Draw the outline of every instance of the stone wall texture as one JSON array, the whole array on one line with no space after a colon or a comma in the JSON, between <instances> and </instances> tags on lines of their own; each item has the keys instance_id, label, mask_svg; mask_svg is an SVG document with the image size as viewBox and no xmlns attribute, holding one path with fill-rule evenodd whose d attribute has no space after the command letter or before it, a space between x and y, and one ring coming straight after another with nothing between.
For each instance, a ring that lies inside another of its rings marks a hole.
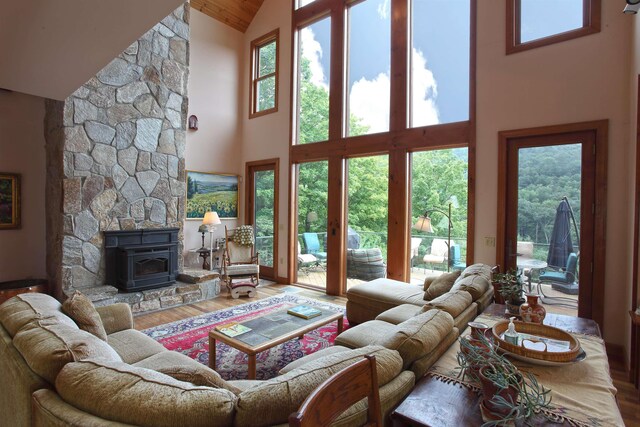
<instances>
[{"instance_id":1,"label":"stone wall texture","mask_svg":"<svg viewBox=\"0 0 640 427\"><path fill-rule=\"evenodd\" d=\"M98 295L102 291L93 288L105 286L105 273L103 231L174 227L182 227L185 214L185 156L189 46L189 5L185 3L151 29L63 102L48 100L46 104L45 130L47 143L47 226L48 230L47 267L58 297L78 289ZM178 254L183 253L181 230Z\"/></svg>"}]
</instances>

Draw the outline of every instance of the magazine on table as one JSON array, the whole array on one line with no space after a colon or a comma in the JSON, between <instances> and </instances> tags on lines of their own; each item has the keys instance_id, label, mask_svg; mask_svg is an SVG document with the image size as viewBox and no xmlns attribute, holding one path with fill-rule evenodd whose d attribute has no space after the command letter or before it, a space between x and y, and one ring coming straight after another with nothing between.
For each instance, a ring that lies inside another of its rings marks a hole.
<instances>
[{"instance_id":1,"label":"magazine on table","mask_svg":"<svg viewBox=\"0 0 640 427\"><path fill-rule=\"evenodd\" d=\"M301 305L290 308L286 313L305 319L309 319L321 315L322 311L309 306Z\"/></svg>"},{"instance_id":2,"label":"magazine on table","mask_svg":"<svg viewBox=\"0 0 640 427\"><path fill-rule=\"evenodd\" d=\"M252 329L241 324L236 322L232 322L218 326L217 325L215 329L225 335L230 337L234 337L243 334L252 330Z\"/></svg>"}]
</instances>

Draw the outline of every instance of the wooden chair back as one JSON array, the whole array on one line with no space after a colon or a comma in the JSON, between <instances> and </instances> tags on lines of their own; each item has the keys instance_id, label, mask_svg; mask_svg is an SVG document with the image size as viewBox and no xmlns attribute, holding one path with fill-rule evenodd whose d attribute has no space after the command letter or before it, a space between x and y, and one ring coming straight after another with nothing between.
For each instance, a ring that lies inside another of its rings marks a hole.
<instances>
[{"instance_id":1,"label":"wooden chair back","mask_svg":"<svg viewBox=\"0 0 640 427\"><path fill-rule=\"evenodd\" d=\"M367 396L368 400L368 418L366 426L382 427L381 413L375 356L365 355L363 359L331 376L309 395L300 408L298 412L291 414L289 418L289 425L303 427L310 426L327 426L341 414L351 406Z\"/></svg>"}]
</instances>

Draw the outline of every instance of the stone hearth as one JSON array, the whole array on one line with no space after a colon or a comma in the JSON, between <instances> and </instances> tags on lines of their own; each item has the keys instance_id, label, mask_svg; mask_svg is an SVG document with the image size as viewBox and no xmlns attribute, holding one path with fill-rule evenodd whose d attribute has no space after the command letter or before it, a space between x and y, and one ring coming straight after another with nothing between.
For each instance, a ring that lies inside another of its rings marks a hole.
<instances>
[{"instance_id":1,"label":"stone hearth","mask_svg":"<svg viewBox=\"0 0 640 427\"><path fill-rule=\"evenodd\" d=\"M151 29L64 101L48 100L46 104L45 127L47 158L46 202L47 206L47 270L53 292L58 299L78 289L100 302L113 299L115 295L109 283L105 283L104 231L179 227L178 254L183 252L182 224L185 216L185 153L189 48L189 5L185 3ZM158 298L151 294L127 295L136 304L158 308L190 301L199 290L177 286L167 290ZM178 269L182 269L182 257L178 256Z\"/></svg>"}]
</instances>

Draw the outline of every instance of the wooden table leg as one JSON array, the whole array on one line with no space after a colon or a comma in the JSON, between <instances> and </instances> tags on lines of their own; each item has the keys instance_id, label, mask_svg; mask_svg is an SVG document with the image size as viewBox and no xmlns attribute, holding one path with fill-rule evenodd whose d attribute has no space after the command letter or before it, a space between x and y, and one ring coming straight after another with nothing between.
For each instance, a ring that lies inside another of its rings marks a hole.
<instances>
[{"instance_id":1,"label":"wooden table leg","mask_svg":"<svg viewBox=\"0 0 640 427\"><path fill-rule=\"evenodd\" d=\"M209 366L210 368L215 370L216 368L216 340L210 336L209 337Z\"/></svg>"},{"instance_id":2,"label":"wooden table leg","mask_svg":"<svg viewBox=\"0 0 640 427\"><path fill-rule=\"evenodd\" d=\"M340 317L337 321L337 333L339 334L343 331L344 323L344 317Z\"/></svg>"},{"instance_id":3,"label":"wooden table leg","mask_svg":"<svg viewBox=\"0 0 640 427\"><path fill-rule=\"evenodd\" d=\"M256 379L256 356L254 353L253 355L249 354L248 357L248 379Z\"/></svg>"}]
</instances>

